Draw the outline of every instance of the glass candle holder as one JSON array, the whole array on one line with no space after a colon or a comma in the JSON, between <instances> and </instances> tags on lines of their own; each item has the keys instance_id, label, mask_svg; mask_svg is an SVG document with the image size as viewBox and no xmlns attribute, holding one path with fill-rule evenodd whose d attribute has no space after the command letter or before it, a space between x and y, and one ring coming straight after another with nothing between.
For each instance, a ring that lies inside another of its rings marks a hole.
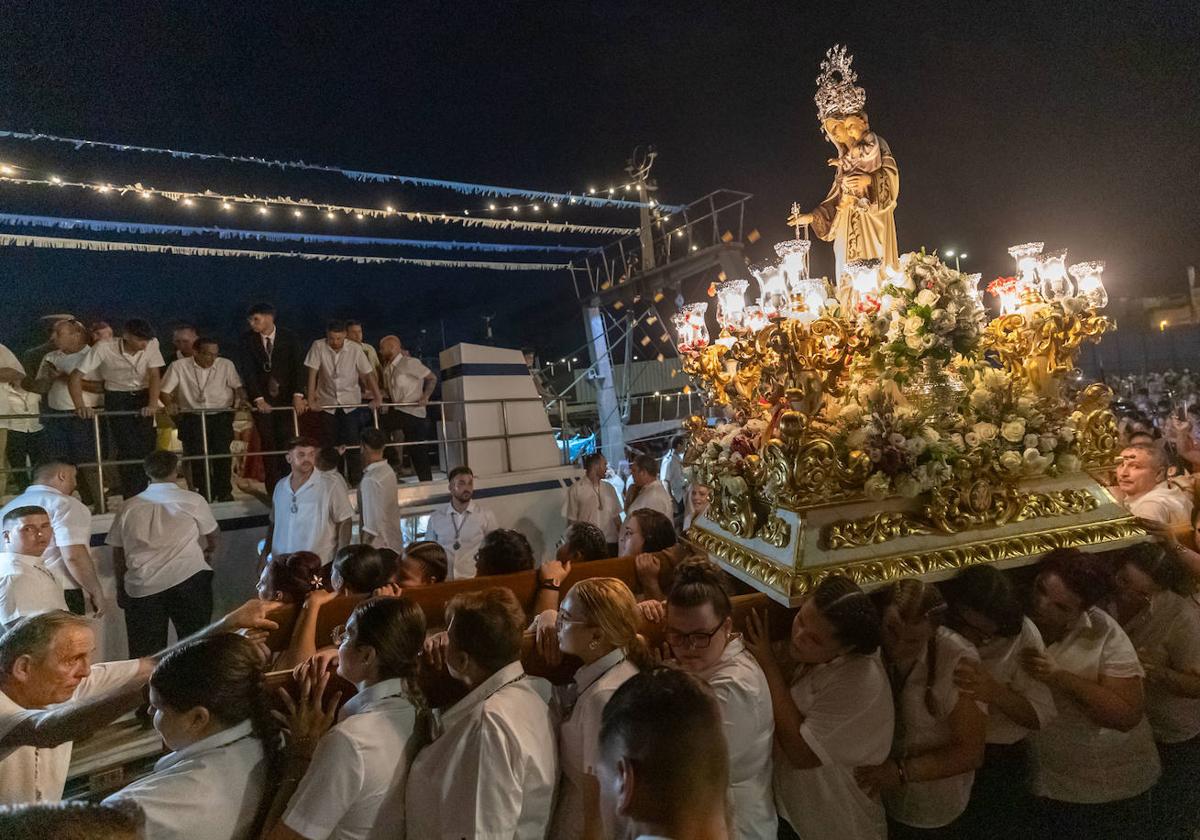
<instances>
[{"instance_id":1,"label":"glass candle holder","mask_svg":"<svg viewBox=\"0 0 1200 840\"><path fill-rule=\"evenodd\" d=\"M1038 263L1037 256L1043 252L1044 242L1031 242L1023 244L1011 246L1007 252L1015 259L1018 276L1030 283L1034 282L1034 277Z\"/></svg>"},{"instance_id":2,"label":"glass candle holder","mask_svg":"<svg viewBox=\"0 0 1200 840\"><path fill-rule=\"evenodd\" d=\"M1086 261L1070 265L1069 272L1076 282L1078 295L1086 300L1089 306L1095 309L1105 308L1109 299L1101 277L1106 264L1102 261Z\"/></svg>"},{"instance_id":3,"label":"glass candle holder","mask_svg":"<svg viewBox=\"0 0 1200 840\"><path fill-rule=\"evenodd\" d=\"M726 281L718 285L716 291L718 305L717 314L718 323L724 328L734 332L744 329L745 292L749 283L743 279L735 279Z\"/></svg>"},{"instance_id":4,"label":"glass candle holder","mask_svg":"<svg viewBox=\"0 0 1200 840\"><path fill-rule=\"evenodd\" d=\"M744 314L745 328L751 332L757 332L766 327L770 323L762 307L756 304L750 304L745 307Z\"/></svg>"},{"instance_id":5,"label":"glass candle holder","mask_svg":"<svg viewBox=\"0 0 1200 840\"><path fill-rule=\"evenodd\" d=\"M1074 290L1072 281L1066 267L1066 248L1041 255L1037 265L1038 289L1044 299L1049 302L1060 301L1072 296Z\"/></svg>"},{"instance_id":6,"label":"glass candle holder","mask_svg":"<svg viewBox=\"0 0 1200 840\"><path fill-rule=\"evenodd\" d=\"M790 303L787 285L782 271L775 265L769 265L752 271L759 284L760 290L760 304L766 317L771 319L782 318Z\"/></svg>"},{"instance_id":7,"label":"glass candle holder","mask_svg":"<svg viewBox=\"0 0 1200 840\"><path fill-rule=\"evenodd\" d=\"M774 246L774 250L781 260L781 270L788 288L795 294L795 283L809 278L809 254L811 247L811 240L797 238L778 243Z\"/></svg>"},{"instance_id":8,"label":"glass candle holder","mask_svg":"<svg viewBox=\"0 0 1200 840\"><path fill-rule=\"evenodd\" d=\"M683 310L686 317L686 323L688 330L688 347L693 350L698 350L708 345L710 338L706 322L706 316L708 305L707 301L684 305Z\"/></svg>"}]
</instances>

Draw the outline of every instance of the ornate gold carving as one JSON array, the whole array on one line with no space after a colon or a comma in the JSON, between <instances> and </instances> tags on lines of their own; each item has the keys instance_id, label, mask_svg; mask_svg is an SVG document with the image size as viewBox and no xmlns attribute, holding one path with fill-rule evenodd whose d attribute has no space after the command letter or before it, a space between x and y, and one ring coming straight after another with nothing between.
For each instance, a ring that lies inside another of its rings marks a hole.
<instances>
[{"instance_id":1,"label":"ornate gold carving","mask_svg":"<svg viewBox=\"0 0 1200 840\"><path fill-rule=\"evenodd\" d=\"M796 509L808 504L831 501L859 494L870 471L870 460L863 452L851 452L848 463L842 461L832 440L817 432L808 432L808 418L798 411L785 411L780 416L779 429L780 437L771 440L763 447L764 495L769 502L791 509Z\"/></svg>"},{"instance_id":2,"label":"ornate gold carving","mask_svg":"<svg viewBox=\"0 0 1200 840\"><path fill-rule=\"evenodd\" d=\"M1115 418L1109 408L1114 395L1109 387L1101 383L1095 383L1085 388L1078 398L1078 411L1083 417L1077 429L1079 456L1085 468L1109 467L1115 460L1120 447Z\"/></svg>"},{"instance_id":3,"label":"ornate gold carving","mask_svg":"<svg viewBox=\"0 0 1200 840\"><path fill-rule=\"evenodd\" d=\"M885 512L855 520L842 520L827 525L822 531L820 544L826 551L880 544L909 536L937 534L954 535L964 531L1051 516L1077 515L1096 509L1099 503L1094 495L1085 490L1073 489L1048 492L1021 493L1010 487L994 488L984 480L979 480L958 492L948 489L934 491L931 502L918 512Z\"/></svg>"},{"instance_id":4,"label":"ornate gold carving","mask_svg":"<svg viewBox=\"0 0 1200 840\"><path fill-rule=\"evenodd\" d=\"M778 548L785 548L791 540L791 527L784 519L777 515L770 515L761 529L759 535L765 542Z\"/></svg>"},{"instance_id":5,"label":"ornate gold carving","mask_svg":"<svg viewBox=\"0 0 1200 840\"><path fill-rule=\"evenodd\" d=\"M995 351L1006 370L1016 378L1026 379L1042 397L1058 400L1062 379L1074 369L1075 358L1082 343L1086 341L1097 342L1105 332L1115 329L1114 322L1090 309L1075 313L1044 306L1031 307L1027 312L1004 315L991 321L981 337L983 347Z\"/></svg>"}]
</instances>

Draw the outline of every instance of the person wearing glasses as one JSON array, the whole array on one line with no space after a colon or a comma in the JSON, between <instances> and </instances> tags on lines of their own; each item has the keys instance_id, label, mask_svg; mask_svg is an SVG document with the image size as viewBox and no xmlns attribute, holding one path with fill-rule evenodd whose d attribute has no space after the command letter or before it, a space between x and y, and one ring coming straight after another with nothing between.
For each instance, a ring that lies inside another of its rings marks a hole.
<instances>
[{"instance_id":1,"label":"person wearing glasses","mask_svg":"<svg viewBox=\"0 0 1200 840\"><path fill-rule=\"evenodd\" d=\"M330 563L338 549L350 543L353 510L346 493L342 492L338 483L316 468L318 445L312 438L298 437L289 441L286 459L292 471L275 485L268 529L259 561L264 564L269 554L311 551L319 556L324 564Z\"/></svg>"},{"instance_id":2,"label":"person wearing glasses","mask_svg":"<svg viewBox=\"0 0 1200 840\"><path fill-rule=\"evenodd\" d=\"M772 750L775 728L770 689L761 667L732 628L732 605L724 583L724 573L708 559L692 559L675 568L674 581L666 600L665 638L679 667L705 681L717 697L729 752L730 786L734 832L732 836L738 840L776 840L778 824L772 789Z\"/></svg>"},{"instance_id":3,"label":"person wearing glasses","mask_svg":"<svg viewBox=\"0 0 1200 840\"><path fill-rule=\"evenodd\" d=\"M1162 837L1186 837L1200 825L1200 799L1195 786L1200 776L1200 613L1185 595L1190 593L1188 575L1176 557L1158 543L1141 543L1124 550L1119 557L1114 578L1115 592L1104 608L1119 622L1137 651L1145 673L1145 708L1164 769L1153 795L1157 830Z\"/></svg>"},{"instance_id":4,"label":"person wearing glasses","mask_svg":"<svg viewBox=\"0 0 1200 840\"><path fill-rule=\"evenodd\" d=\"M1027 820L1032 805L1025 785L1013 782L1024 778L1028 760L1028 737L1051 722L1057 713L1049 687L1031 677L1020 664L1023 650L1044 651L1044 644L1036 625L1025 616L1008 576L991 564L968 567L944 586L949 602L948 625L976 647L980 659L962 658L953 676L959 690L986 704L988 713L984 762L975 775L968 807L962 818L963 835L978 838L1005 838L1030 828Z\"/></svg>"},{"instance_id":5,"label":"person wearing glasses","mask_svg":"<svg viewBox=\"0 0 1200 840\"><path fill-rule=\"evenodd\" d=\"M416 680L425 632L424 612L406 598L372 598L357 605L346 623L334 630L336 674L356 686L356 693L335 714L338 698L325 699L330 672L310 662L300 666L297 697L288 704L288 741L284 751L283 776L262 836L267 840L367 839L376 825L394 831L402 822L401 804L407 768L407 751L420 715L428 707Z\"/></svg>"},{"instance_id":6,"label":"person wearing glasses","mask_svg":"<svg viewBox=\"0 0 1200 840\"><path fill-rule=\"evenodd\" d=\"M49 515L43 507L28 505L9 510L0 521L0 534L4 542L4 552L0 554L0 629L22 617L52 610L67 611L62 585L44 563L43 555L53 535L53 530Z\"/></svg>"}]
</instances>

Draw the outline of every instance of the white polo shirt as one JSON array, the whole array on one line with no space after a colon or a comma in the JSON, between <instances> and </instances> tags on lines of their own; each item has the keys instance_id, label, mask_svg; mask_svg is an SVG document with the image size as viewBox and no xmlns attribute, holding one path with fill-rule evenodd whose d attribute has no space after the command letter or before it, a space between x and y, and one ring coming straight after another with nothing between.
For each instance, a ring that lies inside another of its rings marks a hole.
<instances>
[{"instance_id":1,"label":"white polo shirt","mask_svg":"<svg viewBox=\"0 0 1200 840\"><path fill-rule=\"evenodd\" d=\"M1151 657L1163 661L1172 670L1200 674L1200 613L1194 602L1170 591L1162 591L1153 596L1148 605L1123 626L1135 650L1147 650ZM1182 743L1200 734L1200 699L1185 697L1171 692L1164 685L1148 679L1144 685L1146 714L1156 740L1162 743Z\"/></svg>"},{"instance_id":2,"label":"white polo shirt","mask_svg":"<svg viewBox=\"0 0 1200 840\"><path fill-rule=\"evenodd\" d=\"M613 693L626 681L638 673L637 667L627 660L623 650L616 649L595 662L578 669L570 686L556 692L555 713L559 722L559 759L561 774L554 815L548 837L578 838L583 836L584 828L586 777L596 775L595 767L598 761L599 735L602 713ZM564 710L563 703L574 694L573 706Z\"/></svg>"},{"instance_id":3,"label":"white polo shirt","mask_svg":"<svg viewBox=\"0 0 1200 840\"><path fill-rule=\"evenodd\" d=\"M310 551L316 553L326 565L332 561L337 548L338 524L353 518L353 511L348 498L337 483L320 470L314 469L308 480L293 492L290 485L290 474L281 478L274 488L272 509L270 516L274 526L272 536L272 553L276 556L297 551Z\"/></svg>"},{"instance_id":4,"label":"white polo shirt","mask_svg":"<svg viewBox=\"0 0 1200 840\"><path fill-rule=\"evenodd\" d=\"M1125 505L1133 516L1164 524L1172 528L1181 527L1189 527L1193 503L1186 493L1164 481L1142 495L1132 499L1126 499Z\"/></svg>"},{"instance_id":5,"label":"white polo shirt","mask_svg":"<svg viewBox=\"0 0 1200 840\"><path fill-rule=\"evenodd\" d=\"M421 361L412 357L400 355L391 360L383 372L386 386L392 402L401 403L415 403L423 394L425 378L432 373ZM417 418L426 418L426 406L405 406L398 409Z\"/></svg>"},{"instance_id":6,"label":"white polo shirt","mask_svg":"<svg viewBox=\"0 0 1200 840\"><path fill-rule=\"evenodd\" d=\"M125 591L131 598L142 598L160 593L187 580L197 573L211 569L204 556L199 539L218 530L218 525L206 500L197 493L183 489L171 482L154 481L141 493L128 500L114 519L106 540L107 544L124 549L126 566Z\"/></svg>"},{"instance_id":7,"label":"white polo shirt","mask_svg":"<svg viewBox=\"0 0 1200 840\"><path fill-rule=\"evenodd\" d=\"M358 377L375 372L360 344L346 339L340 351L334 351L325 339L320 339L312 343L304 361L306 368L318 370L315 397L322 406L341 405L355 405L362 402L362 395ZM325 413L335 413L335 408L324 408Z\"/></svg>"},{"instance_id":8,"label":"white polo shirt","mask_svg":"<svg viewBox=\"0 0 1200 840\"><path fill-rule=\"evenodd\" d=\"M1020 633L1013 638L997 637L977 650L982 665L994 679L1024 697L1032 706L1043 729L1056 717L1057 712L1050 688L1044 683L1032 678L1021 664L1020 658L1023 650L1031 648L1041 652L1045 649L1041 635L1036 626L1028 617L1023 617ZM1015 722L998 708L989 708L986 742L993 744L1015 744L1030 735L1032 731Z\"/></svg>"},{"instance_id":9,"label":"white polo shirt","mask_svg":"<svg viewBox=\"0 0 1200 840\"><path fill-rule=\"evenodd\" d=\"M500 840L544 840L559 773L556 739L547 702L550 686L543 680L526 676L520 661L502 668L441 715L442 734L416 756L408 776L405 798L407 837L425 840Z\"/></svg>"},{"instance_id":10,"label":"white polo shirt","mask_svg":"<svg viewBox=\"0 0 1200 840\"><path fill-rule=\"evenodd\" d=\"M150 339L144 349L133 353L126 352L122 339L118 337L99 342L91 347L82 363L77 367L87 379L96 374L95 378L103 380L105 390L117 392L136 392L148 388L148 375L150 368L161 368L165 365L157 338Z\"/></svg>"},{"instance_id":11,"label":"white polo shirt","mask_svg":"<svg viewBox=\"0 0 1200 840\"><path fill-rule=\"evenodd\" d=\"M161 390L167 393L173 393L183 407L191 409L229 409L235 404L235 390L243 386L232 360L217 357L209 368L201 367L192 356L172 361L162 381Z\"/></svg>"},{"instance_id":12,"label":"white polo shirt","mask_svg":"<svg viewBox=\"0 0 1200 840\"><path fill-rule=\"evenodd\" d=\"M61 582L45 566L43 558L6 552L0 554L0 628L22 617L52 610L67 610Z\"/></svg>"},{"instance_id":13,"label":"white polo shirt","mask_svg":"<svg viewBox=\"0 0 1200 840\"><path fill-rule=\"evenodd\" d=\"M674 516L674 503L661 481L655 480L640 489L636 498L629 507L627 514L642 508L647 508L658 511L672 521Z\"/></svg>"},{"instance_id":14,"label":"white polo shirt","mask_svg":"<svg viewBox=\"0 0 1200 840\"><path fill-rule=\"evenodd\" d=\"M672 450L664 455L661 462L659 478L671 496L677 503L683 500L685 488L685 478L683 470L683 459L681 454L677 454Z\"/></svg>"},{"instance_id":15,"label":"white polo shirt","mask_svg":"<svg viewBox=\"0 0 1200 840\"><path fill-rule=\"evenodd\" d=\"M47 372L47 366L51 365L61 374L70 374L81 365L88 356L90 348L85 347L75 353L67 354L60 350L53 350L44 357L36 377L43 378ZM59 411L75 411L75 406L69 392L68 379L55 377L47 394L47 402L50 408ZM103 394L83 390L83 405L90 407L97 407L103 405Z\"/></svg>"},{"instance_id":16,"label":"white polo shirt","mask_svg":"<svg viewBox=\"0 0 1200 840\"><path fill-rule=\"evenodd\" d=\"M475 577L475 556L486 534L498 527L493 513L472 499L463 513L457 513L452 503L430 515L425 537L441 544L448 558L448 576L451 581Z\"/></svg>"},{"instance_id":17,"label":"white polo shirt","mask_svg":"<svg viewBox=\"0 0 1200 840\"><path fill-rule=\"evenodd\" d=\"M61 800L70 764L73 742L66 742L50 749L28 746L0 749L0 805L12 805L35 801L56 802ZM92 665L88 676L78 685L71 698L62 705L94 698L108 692L119 693L137 679L141 666L140 660L126 660ZM11 700L4 692L0 690L0 739L24 720L37 714L40 710L23 708Z\"/></svg>"},{"instance_id":18,"label":"white polo shirt","mask_svg":"<svg viewBox=\"0 0 1200 840\"><path fill-rule=\"evenodd\" d=\"M0 383L0 414L17 414L36 415L39 409L41 396L37 393L28 391L21 387L20 382L12 383ZM29 433L40 431L42 427L37 416L21 419L0 419L0 428L16 432ZM0 368L14 369L24 376L26 372L20 360L4 345L0 343Z\"/></svg>"},{"instance_id":19,"label":"white polo shirt","mask_svg":"<svg viewBox=\"0 0 1200 840\"><path fill-rule=\"evenodd\" d=\"M931 715L925 703L926 685L929 672L928 649L923 647L903 686L897 704L898 714L903 718L895 723L903 740L894 745L893 755L900 760L946 746L952 738L951 713L959 701L959 692L953 681L953 672L961 660L978 660L978 654L970 642L947 628L937 629L935 676L931 686L936 715ZM966 808L974 778L974 770L946 778L913 782L885 792L883 798L888 815L894 820L915 828L940 828L953 822Z\"/></svg>"},{"instance_id":20,"label":"white polo shirt","mask_svg":"<svg viewBox=\"0 0 1200 840\"><path fill-rule=\"evenodd\" d=\"M712 688L720 708L725 739L729 749L730 795L733 811L734 835L741 840L776 840L778 827L772 787L772 750L774 739L774 716L768 683L758 663L746 649L740 637L730 639L718 662L708 671L696 674Z\"/></svg>"},{"instance_id":21,"label":"white polo shirt","mask_svg":"<svg viewBox=\"0 0 1200 840\"><path fill-rule=\"evenodd\" d=\"M621 522L621 514L622 506L614 488L609 482L602 480L597 484L593 484L585 475L568 488L566 517L569 522L586 522L594 525L600 529L604 535L606 542L613 543L618 541Z\"/></svg>"},{"instance_id":22,"label":"white polo shirt","mask_svg":"<svg viewBox=\"0 0 1200 840\"><path fill-rule=\"evenodd\" d=\"M90 510L77 498L69 496L50 486L33 484L22 493L0 508L0 518L11 509L23 506L37 506L46 510L52 525L53 537L43 556L46 566L58 579L65 590L80 588L67 569L60 547L75 545L90 546L92 516Z\"/></svg>"},{"instance_id":23,"label":"white polo shirt","mask_svg":"<svg viewBox=\"0 0 1200 840\"><path fill-rule=\"evenodd\" d=\"M104 800L108 806L125 799L137 803L145 813L145 840L238 840L249 837L267 786L268 765L261 741L253 734L251 722L246 720L159 759L150 775L135 781Z\"/></svg>"},{"instance_id":24,"label":"white polo shirt","mask_svg":"<svg viewBox=\"0 0 1200 840\"><path fill-rule=\"evenodd\" d=\"M285 825L308 840L366 840L376 825L397 835L403 819L402 805L407 763L406 750L416 722L416 710L406 697L403 679L388 679L368 687L348 700L339 712L339 723L320 739L306 773L291 798L281 820Z\"/></svg>"},{"instance_id":25,"label":"white polo shirt","mask_svg":"<svg viewBox=\"0 0 1200 840\"><path fill-rule=\"evenodd\" d=\"M1035 795L1067 802L1094 804L1126 799L1144 792L1157 781L1162 769L1149 724L1145 718L1130 732L1122 732L1102 727L1091 721L1078 703L1065 693L1052 689L1059 715L1051 724L1031 737L1031 788ZM1059 667L1085 679L1098 682L1101 675L1119 678L1142 677L1144 673L1135 649L1125 632L1114 619L1097 606L1084 612L1064 638L1045 647Z\"/></svg>"},{"instance_id":26,"label":"white polo shirt","mask_svg":"<svg viewBox=\"0 0 1200 840\"><path fill-rule=\"evenodd\" d=\"M893 742L894 714L891 688L879 655L848 654L814 666L800 666L789 692L804 719L799 734L822 763L818 768L797 769L780 750L776 750L774 767L775 799L779 812L801 837L824 838L844 837L859 840L887 840L887 823L881 799L868 796L854 780L855 767L879 765L887 759Z\"/></svg>"},{"instance_id":27,"label":"white polo shirt","mask_svg":"<svg viewBox=\"0 0 1200 840\"><path fill-rule=\"evenodd\" d=\"M403 540L400 527L400 510L398 502L398 483L394 471L388 461L384 460L368 465L364 471L358 487L358 498L362 530L374 536L373 545L378 548L389 548L399 553L403 548Z\"/></svg>"}]
</instances>

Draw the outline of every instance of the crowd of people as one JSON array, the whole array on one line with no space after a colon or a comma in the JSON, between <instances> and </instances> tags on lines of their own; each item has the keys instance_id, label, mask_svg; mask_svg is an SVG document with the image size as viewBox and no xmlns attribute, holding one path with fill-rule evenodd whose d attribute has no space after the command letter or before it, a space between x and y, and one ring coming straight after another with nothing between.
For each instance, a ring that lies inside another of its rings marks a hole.
<instances>
[{"instance_id":1,"label":"crowd of people","mask_svg":"<svg viewBox=\"0 0 1200 840\"><path fill-rule=\"evenodd\" d=\"M208 838L746 838L1191 837L1200 821L1200 608L1193 597L1200 574L1190 470L1180 424L1148 428L1123 408L1113 494L1155 532L1155 539L1100 556L1060 549L1021 571L974 566L941 583L906 577L870 593L839 573L824 577L782 625L781 610L737 611L741 586L688 543L687 531L708 510L709 488L688 481L681 437L659 461L641 453L611 469L602 453L588 454L562 502L566 526L554 558L538 562L528 540L475 497L475 475L464 465L447 473L448 504L432 513L422 540L401 534L396 464L388 462L389 431L351 418L363 388L375 404L383 400L379 363L346 330L334 329L305 356L264 307L254 308L247 348L263 358L253 383L203 338L161 376L143 326L130 322L116 343L40 361L76 405L55 420L83 420L89 394L130 409L115 446L145 445L154 404L230 389L233 400L321 413L318 433L355 448L352 462L325 440L273 425L284 412L258 411L263 438L286 453L266 496L271 512L255 597L214 623L211 560L221 535L207 497L186 487L180 455L149 445L120 479L129 494L108 531L118 592L111 603L91 554L91 514L67 434L41 450L27 487L0 511L0 836ZM97 804L62 803L73 743L143 705L168 751L151 769ZM95 664L92 618L120 607L129 635L129 659ZM329 639L318 637L320 611L339 598L354 606ZM409 403L429 399L437 377L407 365ZM625 558L627 577L571 573L608 558ZM62 354L84 339L77 321L58 320ZM431 616L416 600L450 581L443 608ZM265 689L268 674L292 671L293 686L276 699ZM176 367L182 359L210 373L188 392ZM533 655L565 674L553 684L525 670ZM265 644L286 613L291 623L285 644ZM458 687L454 701L436 704L438 680ZM534 594L524 602L508 575L527 576Z\"/></svg>"}]
</instances>

